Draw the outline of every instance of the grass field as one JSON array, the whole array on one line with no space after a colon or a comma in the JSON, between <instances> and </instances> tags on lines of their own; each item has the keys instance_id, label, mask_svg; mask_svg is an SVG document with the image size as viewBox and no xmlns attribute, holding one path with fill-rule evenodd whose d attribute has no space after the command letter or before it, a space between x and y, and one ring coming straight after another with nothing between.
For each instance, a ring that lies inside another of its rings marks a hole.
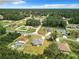
<instances>
[{"instance_id":1,"label":"grass field","mask_svg":"<svg viewBox=\"0 0 79 59\"><path fill-rule=\"evenodd\" d=\"M15 21L7 20L0 20L0 24L2 24L4 26L8 25L14 22Z\"/></svg>"},{"instance_id":2,"label":"grass field","mask_svg":"<svg viewBox=\"0 0 79 59\"><path fill-rule=\"evenodd\" d=\"M27 33L30 33L35 32L36 29L32 28L29 28L27 31Z\"/></svg>"},{"instance_id":3,"label":"grass field","mask_svg":"<svg viewBox=\"0 0 79 59\"><path fill-rule=\"evenodd\" d=\"M45 30L45 27L41 27L39 31L37 32L40 34L44 35L48 32Z\"/></svg>"}]
</instances>

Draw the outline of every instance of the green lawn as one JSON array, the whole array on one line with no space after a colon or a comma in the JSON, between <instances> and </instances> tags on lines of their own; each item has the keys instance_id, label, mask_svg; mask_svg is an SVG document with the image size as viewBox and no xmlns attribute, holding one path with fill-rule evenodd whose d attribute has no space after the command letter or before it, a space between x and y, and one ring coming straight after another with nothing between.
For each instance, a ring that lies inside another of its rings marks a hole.
<instances>
[{"instance_id":1,"label":"green lawn","mask_svg":"<svg viewBox=\"0 0 79 59\"><path fill-rule=\"evenodd\" d=\"M23 25L22 27L21 25L20 29L19 27L17 31L25 32L26 33L30 33L35 32L36 29L32 28L25 28L27 27Z\"/></svg>"},{"instance_id":2,"label":"green lawn","mask_svg":"<svg viewBox=\"0 0 79 59\"><path fill-rule=\"evenodd\" d=\"M19 26L18 30L27 30L27 29L24 25L20 25L22 26Z\"/></svg>"},{"instance_id":3,"label":"green lawn","mask_svg":"<svg viewBox=\"0 0 79 59\"><path fill-rule=\"evenodd\" d=\"M45 27L41 27L39 31L37 32L40 34L44 35L48 32L45 30Z\"/></svg>"},{"instance_id":4,"label":"green lawn","mask_svg":"<svg viewBox=\"0 0 79 59\"><path fill-rule=\"evenodd\" d=\"M6 28L9 32L9 29L11 31L15 31L16 28L12 27L8 27Z\"/></svg>"},{"instance_id":5,"label":"green lawn","mask_svg":"<svg viewBox=\"0 0 79 59\"><path fill-rule=\"evenodd\" d=\"M36 29L30 28L27 30L27 33L30 33L35 32Z\"/></svg>"},{"instance_id":6,"label":"green lawn","mask_svg":"<svg viewBox=\"0 0 79 59\"><path fill-rule=\"evenodd\" d=\"M8 25L14 22L15 21L4 20L0 20L0 24L2 24L4 26Z\"/></svg>"}]
</instances>

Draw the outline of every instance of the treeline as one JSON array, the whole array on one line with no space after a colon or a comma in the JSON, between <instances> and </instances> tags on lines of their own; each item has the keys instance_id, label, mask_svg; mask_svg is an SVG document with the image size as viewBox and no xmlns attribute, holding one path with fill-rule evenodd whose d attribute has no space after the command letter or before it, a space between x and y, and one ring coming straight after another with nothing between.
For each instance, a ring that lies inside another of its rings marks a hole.
<instances>
[{"instance_id":1,"label":"treeline","mask_svg":"<svg viewBox=\"0 0 79 59\"><path fill-rule=\"evenodd\" d=\"M0 20L20 20L24 18L25 17L21 12L20 10L14 10L10 9L12 10L7 9L9 10L5 9L1 9L0 11L0 15L3 16L3 19Z\"/></svg>"},{"instance_id":2,"label":"treeline","mask_svg":"<svg viewBox=\"0 0 79 59\"><path fill-rule=\"evenodd\" d=\"M68 22L72 23L79 24L78 20L79 22L79 9L0 9L0 15L2 15L4 20L19 20L25 18L23 17L27 17L31 15L30 14L34 16L47 16L49 13L49 16L59 16L67 18L70 18L70 21Z\"/></svg>"}]
</instances>

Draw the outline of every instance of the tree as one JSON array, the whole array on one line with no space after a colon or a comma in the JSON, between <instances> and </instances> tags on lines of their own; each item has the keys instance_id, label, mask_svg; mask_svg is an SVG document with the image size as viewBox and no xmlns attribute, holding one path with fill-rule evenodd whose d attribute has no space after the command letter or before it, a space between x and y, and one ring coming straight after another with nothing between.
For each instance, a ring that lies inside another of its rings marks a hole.
<instances>
[{"instance_id":1,"label":"tree","mask_svg":"<svg viewBox=\"0 0 79 59\"><path fill-rule=\"evenodd\" d=\"M4 28L0 23L0 35L3 34L7 33L6 32L6 28Z\"/></svg>"},{"instance_id":2,"label":"tree","mask_svg":"<svg viewBox=\"0 0 79 59\"><path fill-rule=\"evenodd\" d=\"M47 56L49 58L56 59L58 54L60 54L61 53L59 49L58 50L56 42L53 42L44 52L45 56Z\"/></svg>"},{"instance_id":3,"label":"tree","mask_svg":"<svg viewBox=\"0 0 79 59\"><path fill-rule=\"evenodd\" d=\"M33 19L29 19L26 21L26 25L31 26L39 26L40 25L40 21L38 20Z\"/></svg>"},{"instance_id":4,"label":"tree","mask_svg":"<svg viewBox=\"0 0 79 59\"><path fill-rule=\"evenodd\" d=\"M56 40L57 36L57 31L53 31L52 36L53 36L53 40Z\"/></svg>"},{"instance_id":5,"label":"tree","mask_svg":"<svg viewBox=\"0 0 79 59\"><path fill-rule=\"evenodd\" d=\"M63 28L66 28L67 23L65 22L67 21L61 21L60 25L59 26Z\"/></svg>"},{"instance_id":6,"label":"tree","mask_svg":"<svg viewBox=\"0 0 79 59\"><path fill-rule=\"evenodd\" d=\"M49 16L49 17L45 19L42 23L43 23L43 26L54 27L60 27L65 28L66 26L66 22L61 19L60 17L55 17L57 16L53 17L55 16Z\"/></svg>"}]
</instances>

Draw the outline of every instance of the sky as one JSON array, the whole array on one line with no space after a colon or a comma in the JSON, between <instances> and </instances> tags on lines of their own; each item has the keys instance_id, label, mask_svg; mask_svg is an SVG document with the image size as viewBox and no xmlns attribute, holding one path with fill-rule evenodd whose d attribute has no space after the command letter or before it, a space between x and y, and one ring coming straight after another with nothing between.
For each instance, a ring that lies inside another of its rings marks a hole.
<instances>
[{"instance_id":1,"label":"sky","mask_svg":"<svg viewBox=\"0 0 79 59\"><path fill-rule=\"evenodd\" d=\"M27 9L33 8L40 9L45 8L49 9L50 8L79 8L79 0L0 0L0 8L29 8Z\"/></svg>"}]
</instances>

